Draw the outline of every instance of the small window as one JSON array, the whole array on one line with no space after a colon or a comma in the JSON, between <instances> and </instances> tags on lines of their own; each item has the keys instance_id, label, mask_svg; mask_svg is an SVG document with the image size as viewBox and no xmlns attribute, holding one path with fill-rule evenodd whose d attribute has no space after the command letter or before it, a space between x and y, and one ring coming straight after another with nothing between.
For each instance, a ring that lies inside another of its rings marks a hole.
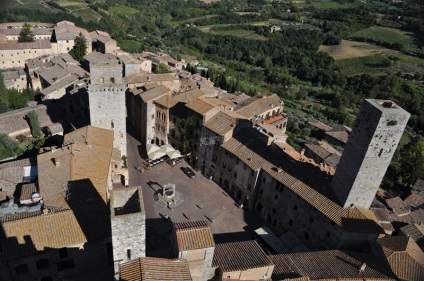
<instances>
[{"instance_id":1,"label":"small window","mask_svg":"<svg viewBox=\"0 0 424 281\"><path fill-rule=\"evenodd\" d=\"M333 221L331 221L331 225L335 226L333 225L335 225L335 222Z\"/></svg>"},{"instance_id":2,"label":"small window","mask_svg":"<svg viewBox=\"0 0 424 281\"><path fill-rule=\"evenodd\" d=\"M297 205L294 205L293 208L293 210L297 210L298 206L297 208Z\"/></svg>"},{"instance_id":3,"label":"small window","mask_svg":"<svg viewBox=\"0 0 424 281\"><path fill-rule=\"evenodd\" d=\"M380 158L383 152L383 149L380 149L380 151L378 155Z\"/></svg>"},{"instance_id":4,"label":"small window","mask_svg":"<svg viewBox=\"0 0 424 281\"><path fill-rule=\"evenodd\" d=\"M127 257L130 261L131 259L131 249L127 249Z\"/></svg>"},{"instance_id":5,"label":"small window","mask_svg":"<svg viewBox=\"0 0 424 281\"><path fill-rule=\"evenodd\" d=\"M75 267L74 261L71 259L67 260L61 261L57 263L57 267L58 271L62 271L67 269L71 269Z\"/></svg>"},{"instance_id":6,"label":"small window","mask_svg":"<svg viewBox=\"0 0 424 281\"><path fill-rule=\"evenodd\" d=\"M49 267L49 263L48 259L42 259L37 261L36 260L36 265L38 270L40 270L45 269Z\"/></svg>"},{"instance_id":7,"label":"small window","mask_svg":"<svg viewBox=\"0 0 424 281\"><path fill-rule=\"evenodd\" d=\"M114 123L115 122L111 121L111 126L112 130L114 127Z\"/></svg>"},{"instance_id":8,"label":"small window","mask_svg":"<svg viewBox=\"0 0 424 281\"><path fill-rule=\"evenodd\" d=\"M262 179L263 183L265 183L266 182L266 178L264 176Z\"/></svg>"},{"instance_id":9,"label":"small window","mask_svg":"<svg viewBox=\"0 0 424 281\"><path fill-rule=\"evenodd\" d=\"M234 172L234 178L237 178L237 172Z\"/></svg>"},{"instance_id":10,"label":"small window","mask_svg":"<svg viewBox=\"0 0 424 281\"><path fill-rule=\"evenodd\" d=\"M309 219L310 224L311 223L313 223L313 218L311 216Z\"/></svg>"},{"instance_id":11,"label":"small window","mask_svg":"<svg viewBox=\"0 0 424 281\"><path fill-rule=\"evenodd\" d=\"M275 195L274 198L276 200L278 200L278 195Z\"/></svg>"},{"instance_id":12,"label":"small window","mask_svg":"<svg viewBox=\"0 0 424 281\"><path fill-rule=\"evenodd\" d=\"M251 171L250 175L253 176L254 176L254 170L251 170Z\"/></svg>"},{"instance_id":13,"label":"small window","mask_svg":"<svg viewBox=\"0 0 424 281\"><path fill-rule=\"evenodd\" d=\"M67 248L62 248L58 250L59 252L59 256L60 258L64 258L68 257L68 255Z\"/></svg>"},{"instance_id":14,"label":"small window","mask_svg":"<svg viewBox=\"0 0 424 281\"><path fill-rule=\"evenodd\" d=\"M326 237L328 238L332 235L331 234L328 230L326 233Z\"/></svg>"},{"instance_id":15,"label":"small window","mask_svg":"<svg viewBox=\"0 0 424 281\"><path fill-rule=\"evenodd\" d=\"M313 211L316 212L318 210L314 207L313 206Z\"/></svg>"},{"instance_id":16,"label":"small window","mask_svg":"<svg viewBox=\"0 0 424 281\"><path fill-rule=\"evenodd\" d=\"M110 83L115 83L115 78L111 77L110 79Z\"/></svg>"},{"instance_id":17,"label":"small window","mask_svg":"<svg viewBox=\"0 0 424 281\"><path fill-rule=\"evenodd\" d=\"M26 264L22 264L17 266L16 265L15 270L17 275L19 276L25 274L29 272L28 265Z\"/></svg>"},{"instance_id":18,"label":"small window","mask_svg":"<svg viewBox=\"0 0 424 281\"><path fill-rule=\"evenodd\" d=\"M291 220L289 220L289 225L292 226L293 225L293 221Z\"/></svg>"},{"instance_id":19,"label":"small window","mask_svg":"<svg viewBox=\"0 0 424 281\"><path fill-rule=\"evenodd\" d=\"M304 237L307 241L309 239L310 235L307 233L305 233Z\"/></svg>"},{"instance_id":20,"label":"small window","mask_svg":"<svg viewBox=\"0 0 424 281\"><path fill-rule=\"evenodd\" d=\"M273 208L272 211L273 214L276 214L277 212L275 208Z\"/></svg>"}]
</instances>

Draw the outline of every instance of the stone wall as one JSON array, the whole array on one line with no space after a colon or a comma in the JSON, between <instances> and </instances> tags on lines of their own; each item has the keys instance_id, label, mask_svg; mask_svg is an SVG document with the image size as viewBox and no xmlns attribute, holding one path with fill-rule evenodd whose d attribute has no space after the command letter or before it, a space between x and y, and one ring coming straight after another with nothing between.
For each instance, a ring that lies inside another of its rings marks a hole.
<instances>
[{"instance_id":1,"label":"stone wall","mask_svg":"<svg viewBox=\"0 0 424 281\"><path fill-rule=\"evenodd\" d=\"M410 114L400 107L389 101L369 100L365 100L361 108L343 153L335 175L332 182L332 187L342 206L347 207L353 205L365 208L369 208L372 202L389 165L410 116Z\"/></svg>"},{"instance_id":2,"label":"stone wall","mask_svg":"<svg viewBox=\"0 0 424 281\"><path fill-rule=\"evenodd\" d=\"M130 187L132 188L113 189L111 193L111 213L112 233L113 255L115 274L119 272L119 264L136 258L145 256L146 239L145 222L145 213L141 187Z\"/></svg>"},{"instance_id":3,"label":"stone wall","mask_svg":"<svg viewBox=\"0 0 424 281\"><path fill-rule=\"evenodd\" d=\"M126 88L124 83L123 85L122 68L122 64L118 61L110 61L112 62L100 63L96 63L90 66L91 81L88 89L89 95L90 121L91 125L103 128L114 130L114 147L118 148L121 152L121 155L127 155L126 126L126 111L125 96Z\"/></svg>"},{"instance_id":4,"label":"stone wall","mask_svg":"<svg viewBox=\"0 0 424 281\"><path fill-rule=\"evenodd\" d=\"M31 48L25 49L0 49L0 69L12 68L21 67L25 67L25 60L32 59L44 55L50 55L55 54L50 46L49 48L35 49Z\"/></svg>"},{"instance_id":5,"label":"stone wall","mask_svg":"<svg viewBox=\"0 0 424 281\"><path fill-rule=\"evenodd\" d=\"M60 280L95 269L102 269L107 270L112 259L111 253L107 249L110 242L110 237L84 244L70 246L60 249L53 249L37 253L28 257L24 257L1 263L0 268L0 280L5 281L14 280L18 281L29 280L39 280L45 277L50 277L54 280ZM16 267L25 264L28 268L28 272L17 274ZM62 267L64 263L68 266ZM42 267L40 263L42 261Z\"/></svg>"}]
</instances>

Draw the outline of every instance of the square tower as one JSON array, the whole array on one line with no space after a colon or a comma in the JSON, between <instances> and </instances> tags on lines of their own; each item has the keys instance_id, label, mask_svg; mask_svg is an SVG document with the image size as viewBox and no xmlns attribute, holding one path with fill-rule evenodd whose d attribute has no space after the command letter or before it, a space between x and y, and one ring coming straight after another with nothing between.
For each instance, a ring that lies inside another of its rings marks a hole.
<instances>
[{"instance_id":1,"label":"square tower","mask_svg":"<svg viewBox=\"0 0 424 281\"><path fill-rule=\"evenodd\" d=\"M372 202L390 163L409 118L410 114L390 100L384 100L366 99L363 103L357 117L356 121L342 155L334 177L331 184L336 196L343 207L347 207L352 205L364 208L369 208Z\"/></svg>"},{"instance_id":2,"label":"square tower","mask_svg":"<svg viewBox=\"0 0 424 281\"><path fill-rule=\"evenodd\" d=\"M114 130L114 147L119 149L121 151L121 155L127 155L126 126L126 109L125 98L126 86L123 79L122 70L123 72L122 64L117 60L106 60L93 63L90 64L90 70L91 80L88 89L90 116L90 123L93 126Z\"/></svg>"}]
</instances>

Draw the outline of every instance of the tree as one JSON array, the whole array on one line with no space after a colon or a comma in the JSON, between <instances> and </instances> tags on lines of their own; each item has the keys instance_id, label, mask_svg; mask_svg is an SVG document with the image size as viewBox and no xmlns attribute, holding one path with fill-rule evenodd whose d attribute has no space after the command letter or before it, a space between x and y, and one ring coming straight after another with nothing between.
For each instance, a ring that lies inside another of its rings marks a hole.
<instances>
[{"instance_id":1,"label":"tree","mask_svg":"<svg viewBox=\"0 0 424 281\"><path fill-rule=\"evenodd\" d=\"M31 31L31 27L29 24L25 23L23 26L18 38L18 42L32 42L34 41L34 37Z\"/></svg>"},{"instance_id":2,"label":"tree","mask_svg":"<svg viewBox=\"0 0 424 281\"><path fill-rule=\"evenodd\" d=\"M37 113L33 110L27 115L27 117L29 120L30 127L32 136L36 138L40 136L41 134L41 129L40 124Z\"/></svg>"},{"instance_id":3,"label":"tree","mask_svg":"<svg viewBox=\"0 0 424 281\"><path fill-rule=\"evenodd\" d=\"M407 146L401 154L402 157L400 162L402 167L400 173L402 177L402 182L406 184L408 187L415 183L418 178L424 178L424 140L419 140Z\"/></svg>"},{"instance_id":4,"label":"tree","mask_svg":"<svg viewBox=\"0 0 424 281\"><path fill-rule=\"evenodd\" d=\"M21 150L19 143L10 138L7 134L0 134L0 159L4 159L10 157L15 156L19 154Z\"/></svg>"},{"instance_id":5,"label":"tree","mask_svg":"<svg viewBox=\"0 0 424 281\"><path fill-rule=\"evenodd\" d=\"M76 37L74 46L70 52L69 53L76 61L81 62L86 54L87 52L87 42L85 38L82 34L80 31L79 36Z\"/></svg>"},{"instance_id":6,"label":"tree","mask_svg":"<svg viewBox=\"0 0 424 281\"><path fill-rule=\"evenodd\" d=\"M0 71L0 113L7 112L9 109L8 98L6 92L6 88L4 82L2 73Z\"/></svg>"}]
</instances>

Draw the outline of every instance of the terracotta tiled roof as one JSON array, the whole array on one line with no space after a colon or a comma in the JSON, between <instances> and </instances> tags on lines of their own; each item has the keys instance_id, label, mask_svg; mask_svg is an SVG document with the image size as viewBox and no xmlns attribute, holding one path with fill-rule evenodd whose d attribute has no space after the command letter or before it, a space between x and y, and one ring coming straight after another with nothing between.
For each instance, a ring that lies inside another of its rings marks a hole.
<instances>
[{"instance_id":1,"label":"terracotta tiled roof","mask_svg":"<svg viewBox=\"0 0 424 281\"><path fill-rule=\"evenodd\" d=\"M374 214L378 220L378 221L383 222L390 222L391 220L388 210L384 208L372 208L371 210Z\"/></svg>"},{"instance_id":2,"label":"terracotta tiled roof","mask_svg":"<svg viewBox=\"0 0 424 281\"><path fill-rule=\"evenodd\" d=\"M334 222L348 231L370 233L383 233L383 232L372 212L357 207L349 208L342 208L335 200L334 195L329 187L325 188L328 184L323 175L317 174L316 167L308 167L306 162L298 165L305 165L301 168L293 165L288 161L284 161L283 155L279 154L275 151L271 151L263 142L259 140L251 143L247 146L235 138L231 138L220 147L227 150L238 157L241 161L254 170L262 169L268 174L286 186Z\"/></svg>"},{"instance_id":3,"label":"terracotta tiled roof","mask_svg":"<svg viewBox=\"0 0 424 281\"><path fill-rule=\"evenodd\" d=\"M424 253L414 241L412 238L401 236L387 236L379 239L378 238L378 242L381 246L393 271L399 278L407 280L421 281L424 280Z\"/></svg>"},{"instance_id":4,"label":"terracotta tiled roof","mask_svg":"<svg viewBox=\"0 0 424 281\"><path fill-rule=\"evenodd\" d=\"M420 248L424 251L424 225L416 224L410 224L406 226L400 228L400 230L405 236L410 237L415 241Z\"/></svg>"},{"instance_id":5,"label":"terracotta tiled roof","mask_svg":"<svg viewBox=\"0 0 424 281\"><path fill-rule=\"evenodd\" d=\"M0 132L15 136L19 134L29 135L30 129L27 121L26 116L30 111L35 110L38 116L40 123L41 127L52 125L53 123L47 111L47 105L38 105L34 106L28 107L0 114Z\"/></svg>"},{"instance_id":6,"label":"terracotta tiled roof","mask_svg":"<svg viewBox=\"0 0 424 281\"><path fill-rule=\"evenodd\" d=\"M252 119L254 115L260 115L269 110L273 109L277 109L281 107L281 99L275 94L267 96L259 97L254 97L243 101L238 104L235 109L238 113L248 119Z\"/></svg>"},{"instance_id":7,"label":"terracotta tiled roof","mask_svg":"<svg viewBox=\"0 0 424 281\"><path fill-rule=\"evenodd\" d=\"M34 40L34 42L15 42L17 41L12 42L6 41L6 43L0 44L0 50L5 50L34 49L51 49L51 44L50 39L37 39L39 40Z\"/></svg>"},{"instance_id":8,"label":"terracotta tiled roof","mask_svg":"<svg viewBox=\"0 0 424 281\"><path fill-rule=\"evenodd\" d=\"M216 244L212 265L214 267L218 267L224 272L242 271L252 269L264 267L273 266L273 264L270 259L256 242L257 241L242 241L240 242L235 242Z\"/></svg>"},{"instance_id":9,"label":"terracotta tiled roof","mask_svg":"<svg viewBox=\"0 0 424 281\"><path fill-rule=\"evenodd\" d=\"M87 241L85 236L71 209L66 211L32 217L3 223L3 228L6 239L2 239L2 245L3 255L7 257L18 257L34 253L37 251L43 251L50 248L61 248L66 246L79 244Z\"/></svg>"},{"instance_id":10,"label":"terracotta tiled roof","mask_svg":"<svg viewBox=\"0 0 424 281\"><path fill-rule=\"evenodd\" d=\"M191 90L179 93L175 93L171 95L164 96L154 101L156 103L165 107L168 108L174 107L176 104L180 102L185 103L189 102L189 101L199 97L203 97L205 94L202 90L198 89L193 89L195 90Z\"/></svg>"},{"instance_id":11,"label":"terracotta tiled roof","mask_svg":"<svg viewBox=\"0 0 424 281\"><path fill-rule=\"evenodd\" d=\"M400 216L408 214L410 212L408 207L406 203L402 201L403 200L399 197L394 197L396 198L391 198L386 200L387 205L398 215Z\"/></svg>"},{"instance_id":12,"label":"terracotta tiled roof","mask_svg":"<svg viewBox=\"0 0 424 281\"><path fill-rule=\"evenodd\" d=\"M210 226L204 221L191 221L193 222L188 222L174 223L175 232L178 244L178 251L184 251L188 250L199 249L210 248L215 246L215 244Z\"/></svg>"},{"instance_id":13,"label":"terracotta tiled roof","mask_svg":"<svg viewBox=\"0 0 424 281\"><path fill-rule=\"evenodd\" d=\"M204 124L205 127L219 135L224 135L235 128L238 119L245 119L245 118L237 113L230 111L221 111L212 117L206 122Z\"/></svg>"},{"instance_id":14,"label":"terracotta tiled roof","mask_svg":"<svg viewBox=\"0 0 424 281\"><path fill-rule=\"evenodd\" d=\"M173 260L157 258L153 258L143 257L120 265L120 280L123 281L190 281L192 280L189 269L187 261L182 259L175 259Z\"/></svg>"},{"instance_id":15,"label":"terracotta tiled roof","mask_svg":"<svg viewBox=\"0 0 424 281\"><path fill-rule=\"evenodd\" d=\"M206 113L215 108L214 106L209 103L208 103L202 99L198 98L196 98L186 103L186 107L192 110L197 113L201 114L202 115L206 114Z\"/></svg>"},{"instance_id":16,"label":"terracotta tiled roof","mask_svg":"<svg viewBox=\"0 0 424 281\"><path fill-rule=\"evenodd\" d=\"M124 79L127 84L148 83L152 83L164 81L178 81L178 78L171 74L167 73L162 74L142 73L135 73L137 74L130 75L124 78Z\"/></svg>"},{"instance_id":17,"label":"terracotta tiled roof","mask_svg":"<svg viewBox=\"0 0 424 281\"><path fill-rule=\"evenodd\" d=\"M81 32L84 37L85 37L88 42L92 41L91 37L88 32L84 29L76 26L73 22L66 21L62 21L62 22L57 23L55 27L54 26L55 35L57 40L74 40Z\"/></svg>"},{"instance_id":18,"label":"terracotta tiled roof","mask_svg":"<svg viewBox=\"0 0 424 281\"><path fill-rule=\"evenodd\" d=\"M308 124L317 128L325 131L329 131L329 130L333 129L333 128L317 120L313 119L312 119L308 121Z\"/></svg>"},{"instance_id":19,"label":"terracotta tiled roof","mask_svg":"<svg viewBox=\"0 0 424 281\"><path fill-rule=\"evenodd\" d=\"M160 85L158 86L157 86L144 92L140 93L140 97L142 98L144 102L147 102L160 98L164 95L170 94L172 91L168 88L166 86Z\"/></svg>"},{"instance_id":20,"label":"terracotta tiled roof","mask_svg":"<svg viewBox=\"0 0 424 281\"><path fill-rule=\"evenodd\" d=\"M38 191L37 187L35 183L24 183L26 184L22 184L21 189L20 198L19 196L20 201L29 200L32 198L32 194Z\"/></svg>"},{"instance_id":21,"label":"terracotta tiled roof","mask_svg":"<svg viewBox=\"0 0 424 281\"><path fill-rule=\"evenodd\" d=\"M352 129L346 126L342 125L341 125L325 132L325 134L329 136L342 142L343 143L347 143L350 133Z\"/></svg>"},{"instance_id":22,"label":"terracotta tiled roof","mask_svg":"<svg viewBox=\"0 0 424 281\"><path fill-rule=\"evenodd\" d=\"M356 252L336 250L327 250L329 251L308 252L302 253L282 254L270 256L275 265L272 277L273 280L294 280L290 278L308 277L312 280L389 280L395 280L390 270L384 263L380 262L372 256ZM362 274L359 270L365 262L366 266Z\"/></svg>"}]
</instances>

